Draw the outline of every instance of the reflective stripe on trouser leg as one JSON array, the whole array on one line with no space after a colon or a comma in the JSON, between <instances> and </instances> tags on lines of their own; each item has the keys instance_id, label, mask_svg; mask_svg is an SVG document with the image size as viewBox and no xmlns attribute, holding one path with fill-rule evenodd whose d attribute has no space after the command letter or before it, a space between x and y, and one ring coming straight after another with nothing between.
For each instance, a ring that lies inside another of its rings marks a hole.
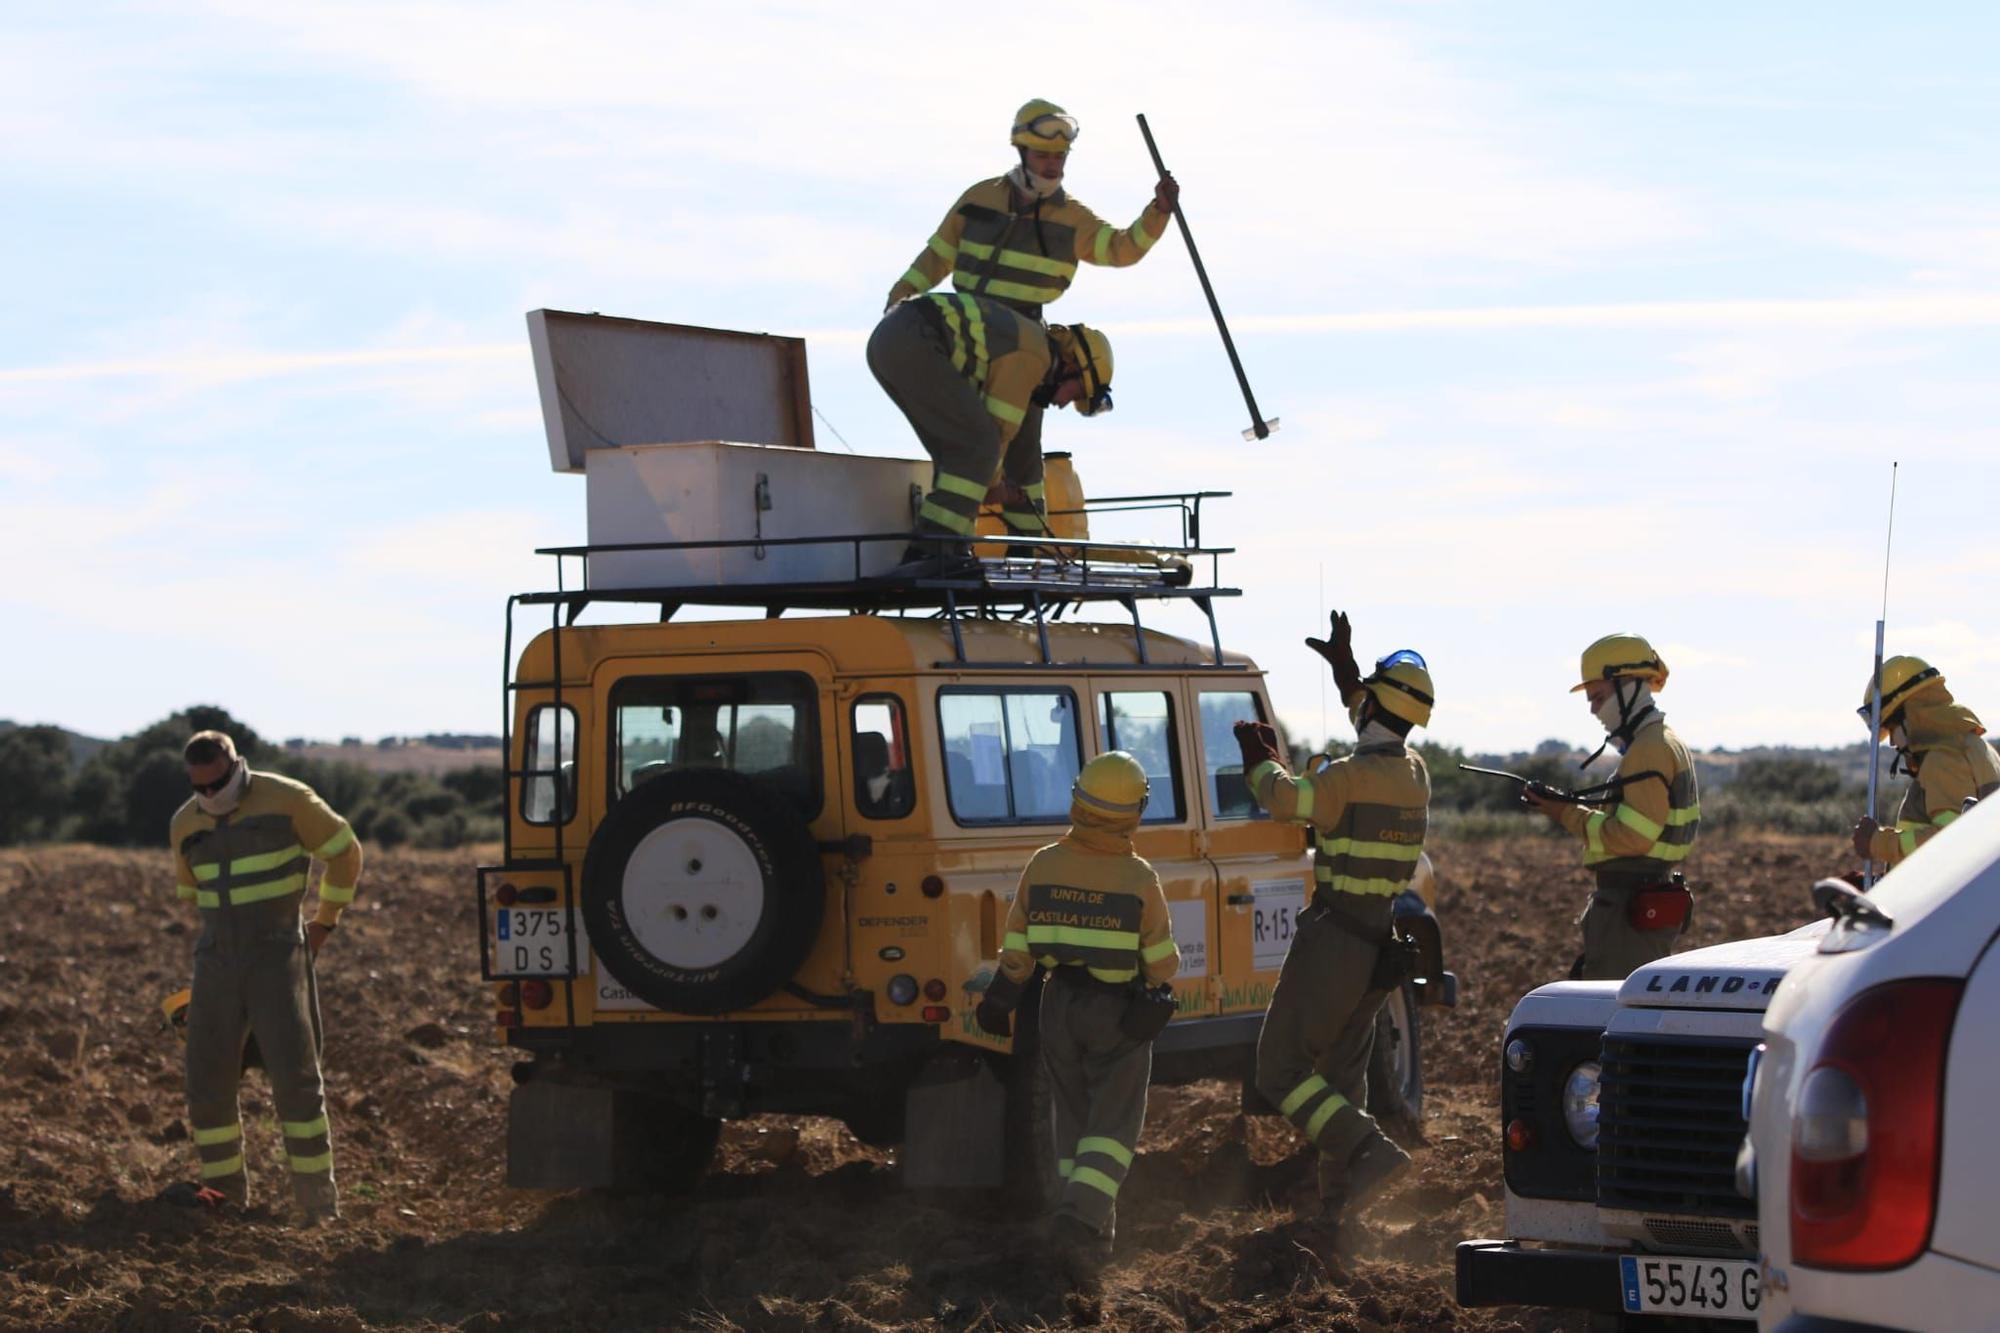
<instances>
[{"instance_id":1,"label":"reflective stripe on trouser leg","mask_svg":"<svg viewBox=\"0 0 2000 1333\"><path fill-rule=\"evenodd\" d=\"M301 1207L330 1210L336 1202L331 1143L312 1014L313 992L310 957L302 938L278 942L256 953L247 972L245 990L252 1026L262 1050L284 1141L295 1196Z\"/></svg>"},{"instance_id":2,"label":"reflective stripe on trouser leg","mask_svg":"<svg viewBox=\"0 0 2000 1333\"><path fill-rule=\"evenodd\" d=\"M1114 1232L1116 1199L1132 1163L1131 1149L1142 1131L1151 1065L1151 1044L1131 1041L1119 1028L1127 1001L1121 994L1070 987L1052 982L1045 985L1041 1014L1041 1040L1047 1071L1057 1101L1058 1150L1073 1153L1073 1165L1062 1188L1056 1211L1080 1220L1107 1238Z\"/></svg>"},{"instance_id":3,"label":"reflective stripe on trouser leg","mask_svg":"<svg viewBox=\"0 0 2000 1333\"><path fill-rule=\"evenodd\" d=\"M919 301L900 305L879 323L868 344L867 359L871 371L910 424L939 473L976 483L979 493L968 508L940 499L936 483L926 502L952 514L975 514L1000 461L999 434L980 393L953 366L942 334L921 311ZM937 519L934 531L959 532L955 525Z\"/></svg>"},{"instance_id":4,"label":"reflective stripe on trouser leg","mask_svg":"<svg viewBox=\"0 0 2000 1333\"><path fill-rule=\"evenodd\" d=\"M247 1031L245 1017L238 1002L240 957L213 945L206 937L195 953L193 983L186 1028L185 1071L189 1132L197 1151L199 1183L218 1190L239 1205L247 1202L247 1176L237 1099Z\"/></svg>"},{"instance_id":5,"label":"reflective stripe on trouser leg","mask_svg":"<svg viewBox=\"0 0 2000 1333\"><path fill-rule=\"evenodd\" d=\"M986 486L970 478L954 474L941 466L934 470L933 486L920 507L918 516L920 530L941 530L967 537L974 531L979 509L987 490Z\"/></svg>"},{"instance_id":6,"label":"reflective stripe on trouser leg","mask_svg":"<svg viewBox=\"0 0 2000 1333\"><path fill-rule=\"evenodd\" d=\"M1299 925L1281 970L1257 1045L1256 1084L1262 1095L1316 1145L1323 1155L1322 1183L1330 1173L1343 1172L1348 1155L1377 1128L1365 1110L1367 1061L1382 993L1368 988L1379 950L1321 915L1308 915Z\"/></svg>"}]
</instances>

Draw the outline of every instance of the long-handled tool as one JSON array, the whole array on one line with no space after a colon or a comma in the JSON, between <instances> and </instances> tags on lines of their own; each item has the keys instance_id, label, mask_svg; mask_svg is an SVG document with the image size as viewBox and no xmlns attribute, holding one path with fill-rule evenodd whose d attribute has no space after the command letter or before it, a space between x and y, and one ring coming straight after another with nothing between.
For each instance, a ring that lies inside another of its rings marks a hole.
<instances>
[{"instance_id":1,"label":"long-handled tool","mask_svg":"<svg viewBox=\"0 0 2000 1333\"><path fill-rule=\"evenodd\" d=\"M1893 521L1895 502L1897 463L1892 460L1892 479L1885 550L1882 609L1875 626L1874 671L1871 689L1870 720L1870 749L1867 791L1867 817L1872 820L1878 818L1879 769L1880 765L1881 684L1890 563L1893 546ZM1863 892L1871 888L1875 879L1875 861L1871 858L1866 861L1863 878Z\"/></svg>"},{"instance_id":2,"label":"long-handled tool","mask_svg":"<svg viewBox=\"0 0 2000 1333\"><path fill-rule=\"evenodd\" d=\"M1252 426L1243 432L1244 439L1265 439L1280 426L1278 419L1264 420L1260 415L1244 370L1181 208L1177 199L1173 211L1202 288L1218 327L1222 340L1252 419ZM1168 173L1147 123L1145 115L1141 113L1136 118L1157 171L1163 177Z\"/></svg>"}]
</instances>

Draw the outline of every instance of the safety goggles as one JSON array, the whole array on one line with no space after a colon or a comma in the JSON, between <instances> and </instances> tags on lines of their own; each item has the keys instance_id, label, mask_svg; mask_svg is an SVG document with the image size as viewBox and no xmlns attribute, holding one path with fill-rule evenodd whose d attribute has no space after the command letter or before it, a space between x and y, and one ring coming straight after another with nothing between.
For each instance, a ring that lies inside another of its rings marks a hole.
<instances>
[{"instance_id":1,"label":"safety goggles","mask_svg":"<svg viewBox=\"0 0 2000 1333\"><path fill-rule=\"evenodd\" d=\"M1028 121L1014 125L1014 134L1030 134L1043 139L1058 139L1070 144L1080 135L1080 127L1075 118L1066 114L1045 113Z\"/></svg>"},{"instance_id":2,"label":"safety goggles","mask_svg":"<svg viewBox=\"0 0 2000 1333\"><path fill-rule=\"evenodd\" d=\"M1087 417L1110 412L1113 408L1111 393L1101 374L1096 369L1089 341L1083 335L1081 325L1072 325L1073 345L1081 362L1086 387L1089 391L1087 398L1079 399L1074 405L1078 414Z\"/></svg>"},{"instance_id":3,"label":"safety goggles","mask_svg":"<svg viewBox=\"0 0 2000 1333\"><path fill-rule=\"evenodd\" d=\"M235 776L237 765L233 763L220 778L208 783L189 781L193 791L200 795L214 795L229 784Z\"/></svg>"},{"instance_id":4,"label":"safety goggles","mask_svg":"<svg viewBox=\"0 0 2000 1333\"><path fill-rule=\"evenodd\" d=\"M1427 706L1434 705L1434 698L1428 694L1387 674L1390 669L1397 666L1412 666L1428 672L1427 664L1422 656L1414 650L1399 650L1378 659L1374 671L1365 683L1389 687L1409 696Z\"/></svg>"},{"instance_id":5,"label":"safety goggles","mask_svg":"<svg viewBox=\"0 0 2000 1333\"><path fill-rule=\"evenodd\" d=\"M1890 719L1902 708L1904 699L1918 687L1942 675L1938 668L1933 667L1919 673L1901 684L1896 690L1882 694L1880 698L1881 717L1884 727L1891 725ZM1870 723L1875 701L1871 700L1857 709L1857 715L1865 726Z\"/></svg>"}]
</instances>

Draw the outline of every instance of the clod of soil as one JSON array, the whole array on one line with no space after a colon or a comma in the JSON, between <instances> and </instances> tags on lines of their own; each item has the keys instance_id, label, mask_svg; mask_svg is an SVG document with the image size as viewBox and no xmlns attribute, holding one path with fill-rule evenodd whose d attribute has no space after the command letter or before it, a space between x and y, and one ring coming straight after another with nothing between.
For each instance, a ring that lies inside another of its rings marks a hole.
<instances>
[{"instance_id":1,"label":"clod of soil","mask_svg":"<svg viewBox=\"0 0 2000 1333\"><path fill-rule=\"evenodd\" d=\"M1423 1013L1429 1100L1413 1173L1332 1244L1295 1216L1312 1199L1312 1154L1283 1120L1241 1115L1238 1088L1217 1081L1154 1091L1138 1158L1121 1200L1118 1244L1100 1298L1069 1298L1053 1278L1036 1227L997 1220L986 1202L918 1200L896 1187L892 1153L866 1147L831 1120L768 1117L726 1126L716 1168L690 1200L534 1194L502 1186L510 1054L492 1033L490 996L479 980L471 856L410 853L372 855L361 897L319 959L328 1087L344 1218L316 1231L287 1225L286 1170L261 1071L249 1075L242 1104L255 1207L242 1217L177 1205L159 1196L193 1177L178 1040L161 1029L156 1002L188 977L192 911L175 901L166 854L69 847L0 852L0 949L17 983L0 1021L0 1328L264 1330L739 1329L923 1330L1093 1326L1116 1329L1581 1330L1584 1320L1534 1311L1461 1311L1451 1301L1453 1247L1459 1239L1503 1234L1495 1074L1501 1028L1516 997L1569 968L1588 882L1565 842L1533 838L1435 845L1449 964L1462 978L1458 1010ZM1847 865L1839 839L1704 838L1688 867L1698 901L1687 947L1786 929L1811 919L1810 881Z\"/></svg>"}]
</instances>

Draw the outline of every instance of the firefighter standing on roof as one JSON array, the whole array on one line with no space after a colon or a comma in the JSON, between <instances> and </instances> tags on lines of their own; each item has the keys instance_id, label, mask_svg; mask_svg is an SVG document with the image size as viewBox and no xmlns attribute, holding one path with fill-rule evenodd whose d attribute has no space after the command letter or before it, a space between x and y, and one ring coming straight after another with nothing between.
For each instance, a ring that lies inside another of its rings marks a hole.
<instances>
[{"instance_id":1,"label":"firefighter standing on roof","mask_svg":"<svg viewBox=\"0 0 2000 1333\"><path fill-rule=\"evenodd\" d=\"M1365 680L1354 660L1347 616L1334 613L1331 642L1307 640L1328 662L1357 731L1357 749L1304 778L1285 770L1272 726L1246 719L1235 726L1247 783L1258 804L1277 819L1311 824L1316 842L1315 893L1295 932L1258 1041L1255 1085L1319 1150L1318 1184L1324 1221L1337 1225L1347 1207L1357 1208L1409 1167L1410 1157L1383 1134L1367 1110L1367 1069L1379 1006L1408 974L1408 955L1392 933L1393 899L1415 876L1426 830L1430 785L1424 761L1406 742L1409 729L1429 722L1435 693L1422 656L1406 649L1383 657Z\"/></svg>"},{"instance_id":2,"label":"firefighter standing on roof","mask_svg":"<svg viewBox=\"0 0 2000 1333\"><path fill-rule=\"evenodd\" d=\"M1133 1162L1145 1112L1152 1042L1134 1008L1172 1002L1156 990L1178 970L1179 956L1158 875L1132 848L1150 790L1144 771L1132 755L1113 750L1085 764L1072 789L1071 828L1062 840L1036 852L1024 870L1007 918L998 970L974 1015L984 1031L1005 1037L1011 1013L1038 964L1048 973L1039 1008L1039 1042L1056 1101L1056 1141L1063 1184L1051 1235L1071 1281L1089 1287L1110 1252L1119 1189Z\"/></svg>"},{"instance_id":3,"label":"firefighter standing on roof","mask_svg":"<svg viewBox=\"0 0 2000 1333\"><path fill-rule=\"evenodd\" d=\"M1159 178L1153 199L1129 227L1113 227L1067 194L1062 186L1069 150L1079 134L1078 122L1053 102L1034 98L1015 114L1010 140L1020 160L1007 174L975 184L962 194L889 294L888 307L930 290L950 274L955 291L998 301L1037 323L1045 306L1062 297L1082 262L1115 267L1135 265L1166 232L1179 190L1170 174ZM1009 529L1018 532L1040 531L1046 511L1041 468L1041 404L1030 404L1017 424L1023 447L1019 467L1008 469L1003 493Z\"/></svg>"},{"instance_id":4,"label":"firefighter standing on roof","mask_svg":"<svg viewBox=\"0 0 2000 1333\"><path fill-rule=\"evenodd\" d=\"M902 302L884 317L870 338L867 353L869 368L911 424L934 464L933 484L917 515L917 535L944 540L917 544L904 554L907 562L939 556L967 557L980 506L997 477L1039 488L1042 469L1038 432L1032 439L1021 430L1025 420L1044 405L1071 406L1087 417L1109 409L1112 351L1102 332L1078 324L1046 328L1000 302L959 293L937 293ZM1009 500L1002 515L1012 534L1038 537L1046 532L1044 508Z\"/></svg>"},{"instance_id":5,"label":"firefighter standing on roof","mask_svg":"<svg viewBox=\"0 0 2000 1333\"><path fill-rule=\"evenodd\" d=\"M1635 969L1669 954L1685 926L1693 904L1678 866L1695 843L1699 820L1697 783L1692 758L1653 700L1653 692L1666 684L1668 668L1644 637L1622 632L1602 637L1583 651L1578 685L1608 736L1584 766L1588 767L1608 745L1623 756L1613 779L1599 790L1604 800L1579 804L1552 801L1529 789L1521 799L1584 843L1584 863L1595 875L1595 888L1580 919L1583 951L1570 971L1573 978L1622 980Z\"/></svg>"},{"instance_id":6,"label":"firefighter standing on roof","mask_svg":"<svg viewBox=\"0 0 2000 1333\"><path fill-rule=\"evenodd\" d=\"M225 733L203 731L191 738L183 753L194 795L173 817L170 838L176 862L178 897L199 907L202 929L194 949L194 974L186 1027L186 1081L192 1139L197 1147L202 1185L240 1207L247 1202L248 1185L238 1094L245 1040L254 1035L269 1076L299 1208L308 1224L339 1216L318 1048L319 1024L312 962L355 894L363 853L349 825L309 788L282 776L250 770ZM312 861L325 861L316 916L301 930L301 908Z\"/></svg>"},{"instance_id":7,"label":"firefighter standing on roof","mask_svg":"<svg viewBox=\"0 0 2000 1333\"><path fill-rule=\"evenodd\" d=\"M1880 738L1895 746L1901 767L1912 779L1894 827L1880 828L1871 816L1862 818L1853 829L1856 855L1894 867L1958 817L1966 801L1983 799L2000 789L2000 763L1978 717L1954 699L1938 669L1914 656L1895 656L1883 662L1880 673ZM1865 727L1873 715L1876 680L1869 681L1859 713Z\"/></svg>"}]
</instances>

